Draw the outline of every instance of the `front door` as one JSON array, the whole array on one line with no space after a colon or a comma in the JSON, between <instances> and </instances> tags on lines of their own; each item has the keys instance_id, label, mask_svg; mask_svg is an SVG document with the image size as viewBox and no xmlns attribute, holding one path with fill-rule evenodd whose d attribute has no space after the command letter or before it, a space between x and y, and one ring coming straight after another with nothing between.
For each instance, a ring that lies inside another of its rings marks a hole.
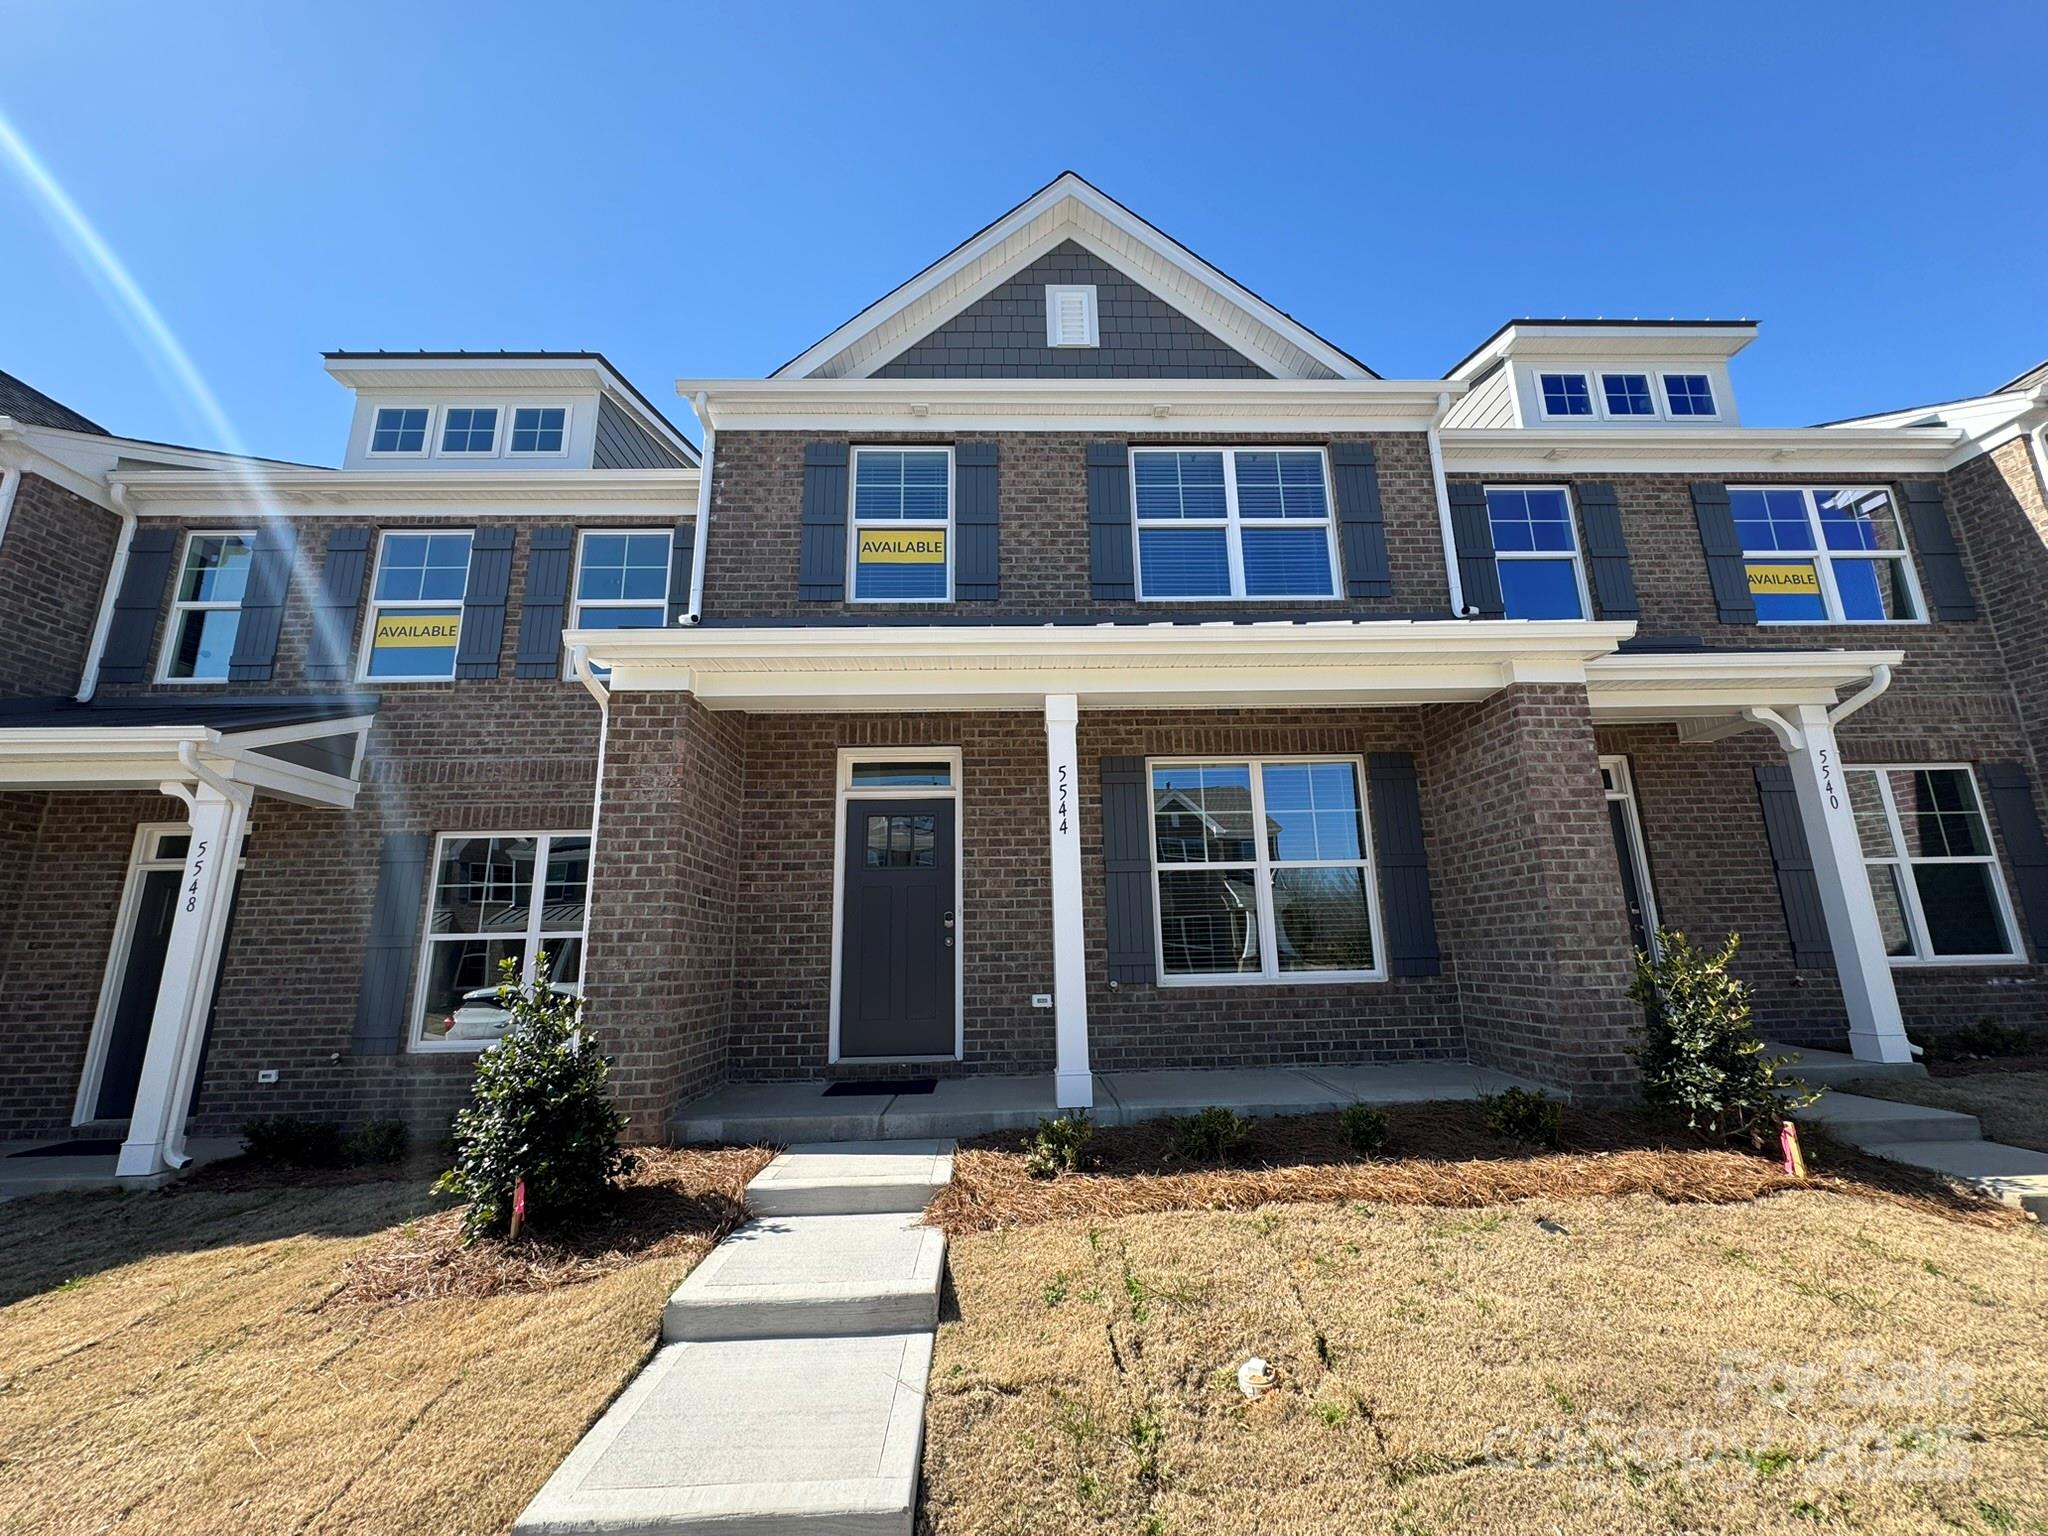
<instances>
[{"instance_id":1,"label":"front door","mask_svg":"<svg viewBox=\"0 0 2048 1536\"><path fill-rule=\"evenodd\" d=\"M92 1113L94 1119L121 1120L132 1114L183 875L181 866L143 870L113 1008L108 1024L107 1045Z\"/></svg>"},{"instance_id":2,"label":"front door","mask_svg":"<svg viewBox=\"0 0 2048 1536\"><path fill-rule=\"evenodd\" d=\"M953 1056L956 1050L957 1018L956 970L957 921L954 799L888 799L846 801L840 1001L840 1058L898 1059Z\"/></svg>"},{"instance_id":3,"label":"front door","mask_svg":"<svg viewBox=\"0 0 2048 1536\"><path fill-rule=\"evenodd\" d=\"M1601 759L1602 778L1634 948L1655 957L1657 921L1654 898L1650 888L1647 859L1644 854L1627 759L1621 756Z\"/></svg>"}]
</instances>

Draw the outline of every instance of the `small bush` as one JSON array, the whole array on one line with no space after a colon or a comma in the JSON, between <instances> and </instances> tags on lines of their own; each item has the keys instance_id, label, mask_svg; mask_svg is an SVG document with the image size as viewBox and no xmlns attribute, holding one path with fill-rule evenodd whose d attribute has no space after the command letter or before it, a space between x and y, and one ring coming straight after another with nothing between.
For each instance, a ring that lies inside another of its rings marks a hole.
<instances>
[{"instance_id":1,"label":"small bush","mask_svg":"<svg viewBox=\"0 0 2048 1536\"><path fill-rule=\"evenodd\" d=\"M1219 1164L1232 1160L1243 1152L1250 1142L1254 1126L1249 1119L1225 1107L1211 1106L1193 1115L1176 1119L1174 1128L1178 1147L1182 1154L1195 1161Z\"/></svg>"},{"instance_id":2,"label":"small bush","mask_svg":"<svg viewBox=\"0 0 2048 1536\"><path fill-rule=\"evenodd\" d=\"M1036 1177L1052 1177L1077 1171L1083 1164L1086 1148L1096 1129L1086 1112L1075 1111L1040 1120L1033 1134L1026 1160L1028 1171Z\"/></svg>"},{"instance_id":3,"label":"small bush","mask_svg":"<svg viewBox=\"0 0 2048 1536\"><path fill-rule=\"evenodd\" d=\"M1340 1116L1343 1133L1351 1146L1360 1156L1373 1156L1385 1146L1389 1132L1388 1118L1382 1110L1359 1102L1344 1108Z\"/></svg>"},{"instance_id":4,"label":"small bush","mask_svg":"<svg viewBox=\"0 0 2048 1536\"><path fill-rule=\"evenodd\" d=\"M1640 952L1631 996L1644 1007L1646 1022L1637 1035L1645 1098L1684 1117L1692 1130L1723 1139L1743 1139L1761 1148L1776 1137L1779 1124L1797 1108L1813 1102L1819 1094L1782 1083L1777 1074L1788 1058L1765 1057L1763 1043L1754 1033L1746 987L1728 971L1739 947L1739 936L1733 933L1715 954L1697 948L1681 933L1659 930L1660 958L1653 962Z\"/></svg>"},{"instance_id":5,"label":"small bush","mask_svg":"<svg viewBox=\"0 0 2048 1536\"><path fill-rule=\"evenodd\" d=\"M515 960L505 960L497 1001L511 1016L500 1042L480 1055L471 1105L455 1116L456 1165L441 1176L435 1189L470 1201L463 1224L467 1237L503 1231L510 1221L515 1184L525 1180L529 1221L560 1221L602 1201L636 1162L618 1143L627 1118L614 1105L608 1086L609 1063L581 1026L581 999L551 989L543 956L528 983L520 985Z\"/></svg>"},{"instance_id":6,"label":"small bush","mask_svg":"<svg viewBox=\"0 0 2048 1536\"><path fill-rule=\"evenodd\" d=\"M398 1119L381 1118L368 1121L357 1127L349 1136L344 1150L349 1162L360 1165L373 1165L397 1163L403 1160L409 1147L409 1133L404 1123Z\"/></svg>"},{"instance_id":7,"label":"small bush","mask_svg":"<svg viewBox=\"0 0 2048 1536\"><path fill-rule=\"evenodd\" d=\"M1935 1062L1980 1059L1996 1059L2034 1054L2043 1049L2044 1042L2041 1036L2023 1027L2006 1025L1987 1017L1970 1024L1933 1035L1923 1046L1924 1059Z\"/></svg>"},{"instance_id":8,"label":"small bush","mask_svg":"<svg viewBox=\"0 0 2048 1536\"><path fill-rule=\"evenodd\" d=\"M256 1118L243 1125L244 1154L254 1163L277 1167L320 1168L340 1167L348 1160L341 1126L290 1115L274 1115Z\"/></svg>"},{"instance_id":9,"label":"small bush","mask_svg":"<svg viewBox=\"0 0 2048 1536\"><path fill-rule=\"evenodd\" d=\"M1520 1088L1510 1088L1496 1094L1482 1095L1479 1100L1487 1125L1495 1132L1519 1141L1545 1146L1555 1146L1560 1138L1561 1104L1543 1094Z\"/></svg>"}]
</instances>

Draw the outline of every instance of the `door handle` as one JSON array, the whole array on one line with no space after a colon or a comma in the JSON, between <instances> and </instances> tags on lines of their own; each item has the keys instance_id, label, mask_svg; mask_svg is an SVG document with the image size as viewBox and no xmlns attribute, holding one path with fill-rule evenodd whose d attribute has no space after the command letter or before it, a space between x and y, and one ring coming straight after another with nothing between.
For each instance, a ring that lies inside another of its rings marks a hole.
<instances>
[{"instance_id":1,"label":"door handle","mask_svg":"<svg viewBox=\"0 0 2048 1536\"><path fill-rule=\"evenodd\" d=\"M943 927L948 930L954 929L955 924L955 919L953 911L947 911L943 917Z\"/></svg>"}]
</instances>

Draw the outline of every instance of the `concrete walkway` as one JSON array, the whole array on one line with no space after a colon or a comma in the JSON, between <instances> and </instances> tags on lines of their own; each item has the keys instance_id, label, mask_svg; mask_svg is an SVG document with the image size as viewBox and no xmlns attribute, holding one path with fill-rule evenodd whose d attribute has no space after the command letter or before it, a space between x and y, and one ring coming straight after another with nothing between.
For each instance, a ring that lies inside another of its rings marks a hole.
<instances>
[{"instance_id":1,"label":"concrete walkway","mask_svg":"<svg viewBox=\"0 0 2048 1536\"><path fill-rule=\"evenodd\" d=\"M34 1141L0 1142L0 1202L40 1194L83 1189L151 1189L172 1181L204 1164L239 1155L243 1145L240 1138L193 1138L185 1147L192 1160L187 1169L142 1177L116 1178L116 1153L77 1156L40 1150L63 1144L52 1137Z\"/></svg>"},{"instance_id":2,"label":"concrete walkway","mask_svg":"<svg viewBox=\"0 0 2048 1536\"><path fill-rule=\"evenodd\" d=\"M514 1523L515 1536L683 1536L687 1533L848 1533L857 1536L908 1536L912 1529L929 1371L943 1266L944 1234L918 1225L918 1214L951 1176L951 1142L926 1140L792 1146L750 1183L746 1202L754 1218L727 1238L677 1287L664 1314L662 1346Z\"/></svg>"}]
</instances>

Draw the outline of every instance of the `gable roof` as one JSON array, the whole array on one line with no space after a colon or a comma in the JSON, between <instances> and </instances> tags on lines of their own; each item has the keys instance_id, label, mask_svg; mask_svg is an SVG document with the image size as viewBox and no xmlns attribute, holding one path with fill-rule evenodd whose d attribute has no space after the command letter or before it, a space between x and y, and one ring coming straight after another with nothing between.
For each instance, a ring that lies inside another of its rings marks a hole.
<instances>
[{"instance_id":1,"label":"gable roof","mask_svg":"<svg viewBox=\"0 0 2048 1536\"><path fill-rule=\"evenodd\" d=\"M1244 287L1073 172L1065 173L769 375L773 378L862 378L1060 243L1071 239L1151 290L1200 325L1281 379L1377 379L1372 369Z\"/></svg>"},{"instance_id":2,"label":"gable roof","mask_svg":"<svg viewBox=\"0 0 2048 1536\"><path fill-rule=\"evenodd\" d=\"M2036 364L2036 365L1998 387L1993 393L2004 393L2048 382L2048 359Z\"/></svg>"},{"instance_id":3,"label":"gable roof","mask_svg":"<svg viewBox=\"0 0 2048 1536\"><path fill-rule=\"evenodd\" d=\"M17 424L104 436L111 435L101 426L8 373L0 370L0 417L12 418Z\"/></svg>"}]
</instances>

